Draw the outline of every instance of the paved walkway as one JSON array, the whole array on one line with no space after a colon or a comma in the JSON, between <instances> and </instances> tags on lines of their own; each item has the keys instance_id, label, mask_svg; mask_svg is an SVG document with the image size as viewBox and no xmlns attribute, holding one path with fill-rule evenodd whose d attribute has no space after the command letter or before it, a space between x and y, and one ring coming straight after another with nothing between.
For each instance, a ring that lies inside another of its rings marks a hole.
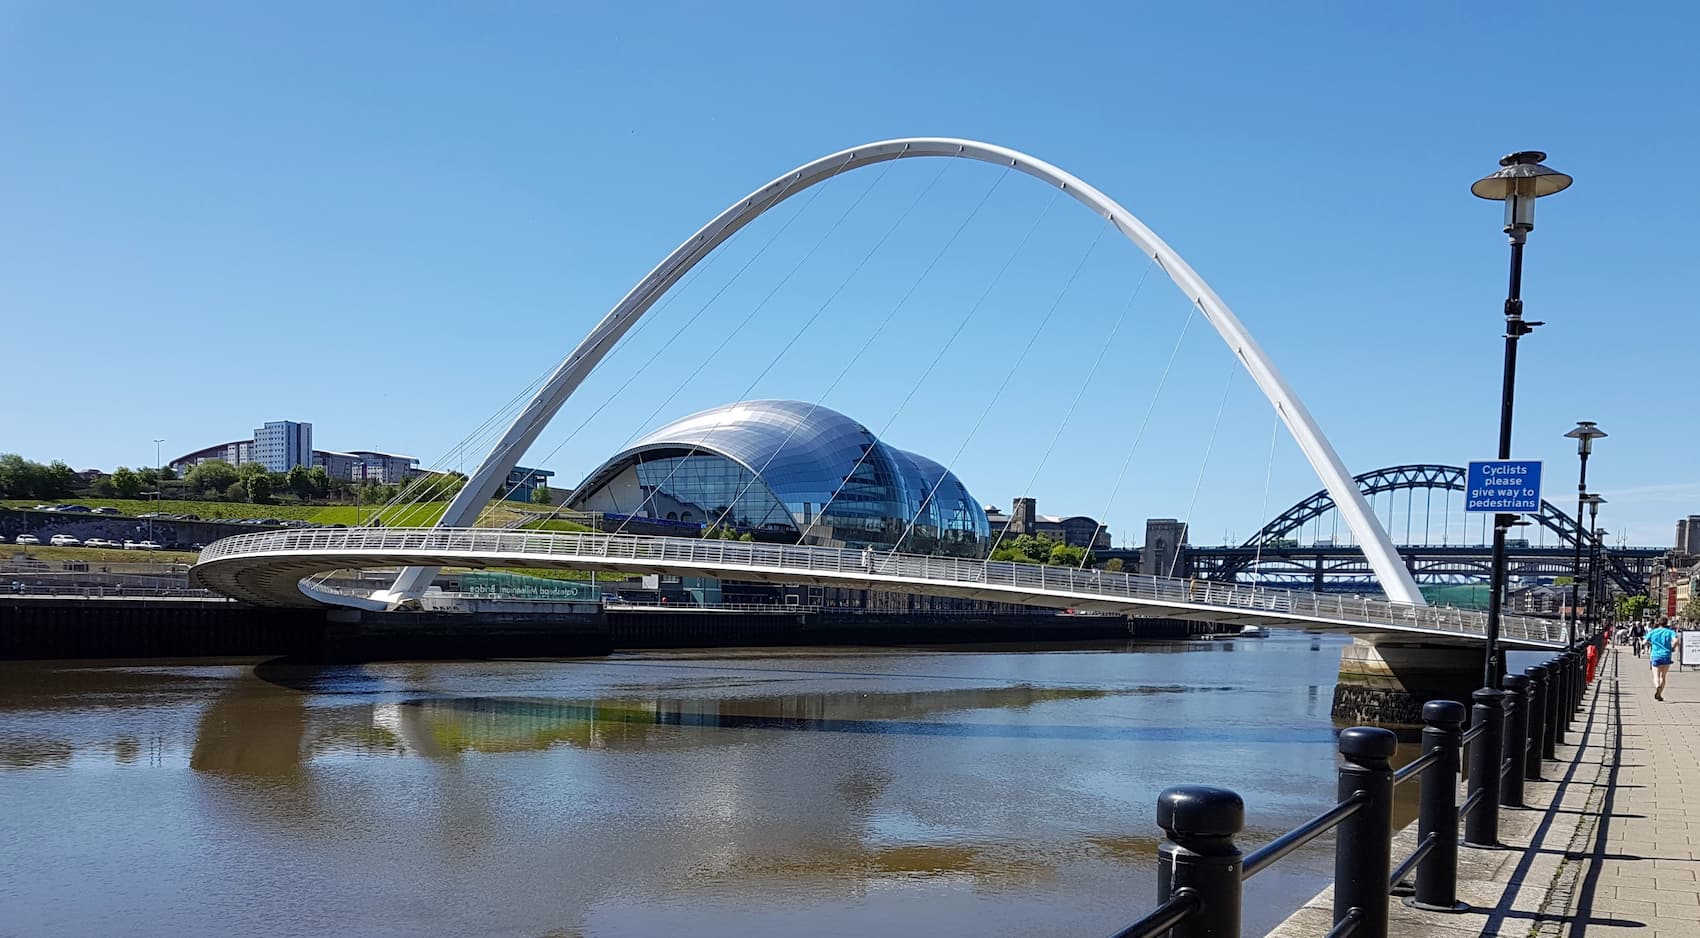
<instances>
[{"instance_id":1,"label":"paved walkway","mask_svg":"<svg viewBox=\"0 0 1700 938\"><path fill-rule=\"evenodd\" d=\"M1620 729L1614 759L1605 761L1612 782L1600 806L1590 860L1575 895L1566 933L1575 938L1700 938L1700 670L1671 671L1662 703L1654 700L1647 661L1619 649L1617 656L1616 702Z\"/></svg>"},{"instance_id":2,"label":"paved walkway","mask_svg":"<svg viewBox=\"0 0 1700 938\"><path fill-rule=\"evenodd\" d=\"M1671 672L1663 703L1654 701L1646 660L1615 649L1608 654L1556 761L1547 763L1543 780L1526 783L1526 809L1501 811L1500 850L1462 849L1459 860L1458 898L1472 907L1461 915L1418 911L1395 900L1391 905L1390 934L1399 938L1700 938L1700 671ZM1327 933L1332 919L1330 886L1272 932L1270 938L1317 938ZM1416 843L1414 824L1395 837L1394 857L1407 856Z\"/></svg>"}]
</instances>

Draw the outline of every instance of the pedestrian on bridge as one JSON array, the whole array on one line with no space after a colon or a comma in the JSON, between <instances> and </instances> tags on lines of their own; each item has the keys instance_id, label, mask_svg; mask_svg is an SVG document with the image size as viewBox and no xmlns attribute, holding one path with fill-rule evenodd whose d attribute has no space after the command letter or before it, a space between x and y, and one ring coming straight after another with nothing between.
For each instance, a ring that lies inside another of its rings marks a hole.
<instances>
[{"instance_id":1,"label":"pedestrian on bridge","mask_svg":"<svg viewBox=\"0 0 1700 938\"><path fill-rule=\"evenodd\" d=\"M1652 670L1655 690L1654 697L1662 702L1668 671L1681 644L1681 639L1678 633L1672 628L1667 620L1650 631L1647 635L1650 666Z\"/></svg>"}]
</instances>

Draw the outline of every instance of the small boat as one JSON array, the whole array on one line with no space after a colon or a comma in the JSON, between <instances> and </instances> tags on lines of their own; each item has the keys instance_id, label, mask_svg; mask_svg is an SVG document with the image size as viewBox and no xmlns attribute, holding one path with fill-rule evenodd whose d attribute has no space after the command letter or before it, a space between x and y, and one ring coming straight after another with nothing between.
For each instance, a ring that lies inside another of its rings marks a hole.
<instances>
[{"instance_id":1,"label":"small boat","mask_svg":"<svg viewBox=\"0 0 1700 938\"><path fill-rule=\"evenodd\" d=\"M1269 631L1262 627L1254 625L1245 625L1241 630L1236 637L1243 638L1262 638L1269 636Z\"/></svg>"}]
</instances>

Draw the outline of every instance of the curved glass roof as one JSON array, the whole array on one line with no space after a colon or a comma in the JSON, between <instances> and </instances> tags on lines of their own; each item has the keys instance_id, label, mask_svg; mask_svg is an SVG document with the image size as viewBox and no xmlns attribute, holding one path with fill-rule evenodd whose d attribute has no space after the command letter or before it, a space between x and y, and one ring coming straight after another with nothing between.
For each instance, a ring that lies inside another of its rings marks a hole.
<instances>
[{"instance_id":1,"label":"curved glass roof","mask_svg":"<svg viewBox=\"0 0 1700 938\"><path fill-rule=\"evenodd\" d=\"M713 454L740 465L783 506L791 527L814 543L892 546L903 536L903 550L975 555L984 550L990 530L983 511L954 475L931 459L887 445L854 419L822 406L791 400L760 400L726 405L681 418L641 437L588 475L572 496L571 504L582 505L635 465ZM641 490L646 493L664 489L668 504L729 505L724 493L689 492L690 478L671 469L660 480L653 469L642 473ZM646 504L640 515L658 506Z\"/></svg>"}]
</instances>

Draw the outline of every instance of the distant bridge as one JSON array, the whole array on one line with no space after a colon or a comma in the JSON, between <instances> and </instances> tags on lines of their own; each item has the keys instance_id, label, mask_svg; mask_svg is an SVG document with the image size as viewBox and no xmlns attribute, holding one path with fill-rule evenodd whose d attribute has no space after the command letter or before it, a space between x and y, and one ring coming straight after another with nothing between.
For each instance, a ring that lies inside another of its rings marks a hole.
<instances>
[{"instance_id":1,"label":"distant bridge","mask_svg":"<svg viewBox=\"0 0 1700 938\"><path fill-rule=\"evenodd\" d=\"M1141 616L1346 632L1363 637L1418 639L1431 644L1469 644L1483 640L1485 615L1451 608L1218 583L1032 564L693 538L460 528L378 529L268 531L222 539L205 550L189 575L196 584L257 604L272 606L348 605L376 609L389 608L395 597L383 594L355 595L302 584L307 577L332 570L413 565L568 569L669 574L779 583L855 587ZM1532 649L1560 646L1563 623L1546 619L1502 616L1501 642Z\"/></svg>"},{"instance_id":2,"label":"distant bridge","mask_svg":"<svg viewBox=\"0 0 1700 938\"><path fill-rule=\"evenodd\" d=\"M1324 488L1283 511L1242 544L1234 547L1189 547L1180 569L1192 576L1232 582L1249 580L1308 587L1318 592L1328 588L1370 588L1378 582L1359 547L1331 544L1298 545L1294 538L1336 506L1332 495ZM1543 500L1541 511L1524 517L1556 535L1558 546L1512 546L1508 552L1508 571L1511 576L1549 578L1572 575L1578 522L1551 502ZM1427 544L1427 523L1424 544L1397 545L1395 550L1418 582L1445 582L1463 578L1488 579L1492 549L1485 545ZM1464 492L1466 469L1440 464L1408 464L1379 469L1357 475L1353 480L1366 498L1394 491ZM1626 594L1645 594L1653 562L1664 553L1664 548L1646 547L1614 548L1601 546L1600 555L1607 578ZM1590 545L1584 542L1584 563Z\"/></svg>"}]
</instances>

